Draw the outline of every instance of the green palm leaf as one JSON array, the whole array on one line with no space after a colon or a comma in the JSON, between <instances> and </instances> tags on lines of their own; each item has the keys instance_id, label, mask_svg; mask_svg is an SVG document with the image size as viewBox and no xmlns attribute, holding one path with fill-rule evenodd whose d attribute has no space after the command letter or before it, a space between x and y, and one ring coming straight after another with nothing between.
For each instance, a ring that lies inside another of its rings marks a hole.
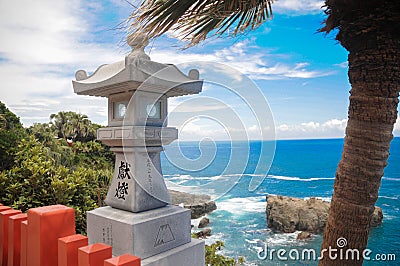
<instances>
[{"instance_id":1,"label":"green palm leaf","mask_svg":"<svg viewBox=\"0 0 400 266\"><path fill-rule=\"evenodd\" d=\"M169 31L178 32L179 37L189 42L189 45L195 45L209 37L210 33L217 35L222 35L228 31L235 35L242 33L249 29L254 29L273 16L271 6L274 0L252 0L248 1L238 0L233 1L215 0L149 0L143 2L141 6L132 13L129 19L131 25L130 32L132 38L137 39L144 31L149 39L156 37Z\"/></svg>"}]
</instances>

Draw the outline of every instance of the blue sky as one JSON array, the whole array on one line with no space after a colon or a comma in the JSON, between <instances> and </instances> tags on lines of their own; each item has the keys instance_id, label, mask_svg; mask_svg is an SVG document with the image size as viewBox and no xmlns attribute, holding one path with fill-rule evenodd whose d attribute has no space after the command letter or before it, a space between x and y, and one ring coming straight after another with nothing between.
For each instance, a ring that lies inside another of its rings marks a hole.
<instances>
[{"instance_id":1,"label":"blue sky","mask_svg":"<svg viewBox=\"0 0 400 266\"><path fill-rule=\"evenodd\" d=\"M325 35L317 32L324 17L321 8L322 2L313 0L298 1L292 0L278 0L273 6L275 16L256 30L234 38L212 39L198 46L182 51L182 41L172 38L173 32L150 43L146 50L154 61L176 64L185 71L192 66L199 68L205 81L217 77L235 87L243 85L242 75L254 82L254 89L259 89L267 100L273 117L276 137L282 139L324 138L343 137L347 114L349 84L347 77L347 53L334 39L334 35ZM67 0L49 1L25 1L0 1L0 77L2 81L0 99L28 126L35 122L48 122L50 114L63 110L70 110L87 114L93 122L105 124L107 104L105 99L73 95L72 80L77 69L85 69L90 73L102 64L115 62L123 59L130 49L123 42L125 32L113 29L128 17L132 7L123 0L93 1ZM206 82L203 93L195 97L207 97L220 100L223 105L237 114L248 137L252 139L260 138L262 114L253 115L243 103L253 92L244 90L240 98L225 88ZM180 128L184 139L200 139L207 137L217 139L236 138L233 121L218 123L198 117L189 121L184 128L170 119L170 125ZM183 107L190 97L170 99L171 113L177 105ZM225 71L211 70L205 67L204 61L226 66ZM400 118L395 127L395 134L400 136ZM206 110L208 105L198 101L198 108ZM223 121L230 121L227 111Z\"/></svg>"}]
</instances>

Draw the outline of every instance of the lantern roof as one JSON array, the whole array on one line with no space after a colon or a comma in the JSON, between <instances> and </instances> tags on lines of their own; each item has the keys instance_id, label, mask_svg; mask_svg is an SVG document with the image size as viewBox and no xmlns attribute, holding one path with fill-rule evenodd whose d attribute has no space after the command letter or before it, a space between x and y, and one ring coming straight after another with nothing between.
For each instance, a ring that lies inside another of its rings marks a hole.
<instances>
[{"instance_id":1,"label":"lantern roof","mask_svg":"<svg viewBox=\"0 0 400 266\"><path fill-rule=\"evenodd\" d=\"M144 38L139 40L129 40L128 36L128 43L132 48L130 54L125 57L125 60L110 64L101 65L93 74L89 75L83 70L78 70L75 75L76 80L72 80L73 84L74 92L80 95L100 96L105 97L115 94L132 91L139 90L159 93L164 94L168 97L172 97L193 94L198 94L202 89L203 81L199 79L199 72L195 69L190 70L188 76L181 72L175 65L158 63L150 60L150 57L144 51L144 47L148 44Z\"/></svg>"}]
</instances>

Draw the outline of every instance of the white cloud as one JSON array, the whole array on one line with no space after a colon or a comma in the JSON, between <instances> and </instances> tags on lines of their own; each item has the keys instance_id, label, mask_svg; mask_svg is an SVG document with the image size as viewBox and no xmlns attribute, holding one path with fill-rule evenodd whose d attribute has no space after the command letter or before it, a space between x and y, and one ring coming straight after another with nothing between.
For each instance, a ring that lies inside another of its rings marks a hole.
<instances>
[{"instance_id":1,"label":"white cloud","mask_svg":"<svg viewBox=\"0 0 400 266\"><path fill-rule=\"evenodd\" d=\"M348 68L348 61L344 61L346 62L343 62L339 64L338 64L333 65L341 68L345 68L343 69Z\"/></svg>"},{"instance_id":2,"label":"white cloud","mask_svg":"<svg viewBox=\"0 0 400 266\"><path fill-rule=\"evenodd\" d=\"M327 121L322 125L323 128L330 129L337 129L343 131L345 130L347 123L347 119L341 119L343 120L336 119L332 119Z\"/></svg>"},{"instance_id":3,"label":"white cloud","mask_svg":"<svg viewBox=\"0 0 400 266\"><path fill-rule=\"evenodd\" d=\"M47 122L50 114L63 110L89 111L88 115L94 117L98 122L106 120L103 113L100 117L95 110L100 110L101 106L94 108L88 107L98 100L85 101L79 96L74 95L71 82L74 77L75 71L82 68L92 71L101 64L124 59L116 44L97 42L92 26L95 15L102 7L96 3L78 0L69 1L65 0L52 1L48 0L36 1L20 0L22 1L0 1L0 35L3 39L0 43L0 79L2 83L0 99L8 105L12 111L16 112L26 127L35 122ZM57 104L46 102L46 105L37 105L44 100L53 100Z\"/></svg>"},{"instance_id":4,"label":"white cloud","mask_svg":"<svg viewBox=\"0 0 400 266\"><path fill-rule=\"evenodd\" d=\"M178 127L179 137L179 141L198 141L204 139L209 139L217 141L230 140L260 140L264 138L269 133L265 133L270 130L268 127L264 128L263 133L260 129L259 126L255 125L249 126L247 128L243 127L232 127L224 125L214 123L210 121L205 122L200 120L196 120L188 122L181 127Z\"/></svg>"},{"instance_id":5,"label":"white cloud","mask_svg":"<svg viewBox=\"0 0 400 266\"><path fill-rule=\"evenodd\" d=\"M347 119L331 119L322 123L313 121L290 125L286 124L281 124L276 127L277 138L280 139L306 138L313 138L317 137L322 138L322 137L329 138L339 138L344 137L344 133L347 122Z\"/></svg>"},{"instance_id":6,"label":"white cloud","mask_svg":"<svg viewBox=\"0 0 400 266\"><path fill-rule=\"evenodd\" d=\"M277 139L283 139L316 138L314 137L323 138L340 138L344 137L347 123L347 119L331 119L322 123L311 121L298 124L279 124L276 128ZM400 116L398 116L396 123L393 131L395 136L400 137Z\"/></svg>"},{"instance_id":7,"label":"white cloud","mask_svg":"<svg viewBox=\"0 0 400 266\"><path fill-rule=\"evenodd\" d=\"M273 12L287 14L312 14L322 12L322 11L321 7L324 5L324 1L316 0L305 0L301 1L295 0L279 0L274 2L272 6Z\"/></svg>"},{"instance_id":8,"label":"white cloud","mask_svg":"<svg viewBox=\"0 0 400 266\"><path fill-rule=\"evenodd\" d=\"M152 48L151 55L152 60L161 62L178 64L182 63L207 61L212 62L217 62L226 64L256 80L276 80L292 78L299 78L306 79L320 77L330 75L334 72L330 71L316 70L309 70L310 66L308 62L289 63L272 61L273 56L275 55L265 50L261 50L258 46L250 45L250 41L243 41L237 43L230 47L215 51L211 53L199 54L182 52L177 54L167 50ZM229 68L221 69L216 67L213 71L231 71ZM235 77L239 79L241 77Z\"/></svg>"}]
</instances>

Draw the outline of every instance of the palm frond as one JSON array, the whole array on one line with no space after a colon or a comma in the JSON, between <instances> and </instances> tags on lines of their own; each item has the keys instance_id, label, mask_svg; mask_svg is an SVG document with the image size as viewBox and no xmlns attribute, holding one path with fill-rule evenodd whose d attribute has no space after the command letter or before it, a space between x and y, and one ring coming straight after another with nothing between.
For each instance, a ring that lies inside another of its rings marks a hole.
<instances>
[{"instance_id":1,"label":"palm frond","mask_svg":"<svg viewBox=\"0 0 400 266\"><path fill-rule=\"evenodd\" d=\"M255 29L265 21L272 17L272 12L271 5L275 0L250 0L248 1L242 0L148 0L143 2L141 6L134 11L129 18L131 39L136 39L144 33L150 39L154 38L169 31L177 33L180 38L189 42L189 46L195 45L209 37L210 33L221 35L229 31L236 35L244 32L249 29Z\"/></svg>"}]
</instances>

